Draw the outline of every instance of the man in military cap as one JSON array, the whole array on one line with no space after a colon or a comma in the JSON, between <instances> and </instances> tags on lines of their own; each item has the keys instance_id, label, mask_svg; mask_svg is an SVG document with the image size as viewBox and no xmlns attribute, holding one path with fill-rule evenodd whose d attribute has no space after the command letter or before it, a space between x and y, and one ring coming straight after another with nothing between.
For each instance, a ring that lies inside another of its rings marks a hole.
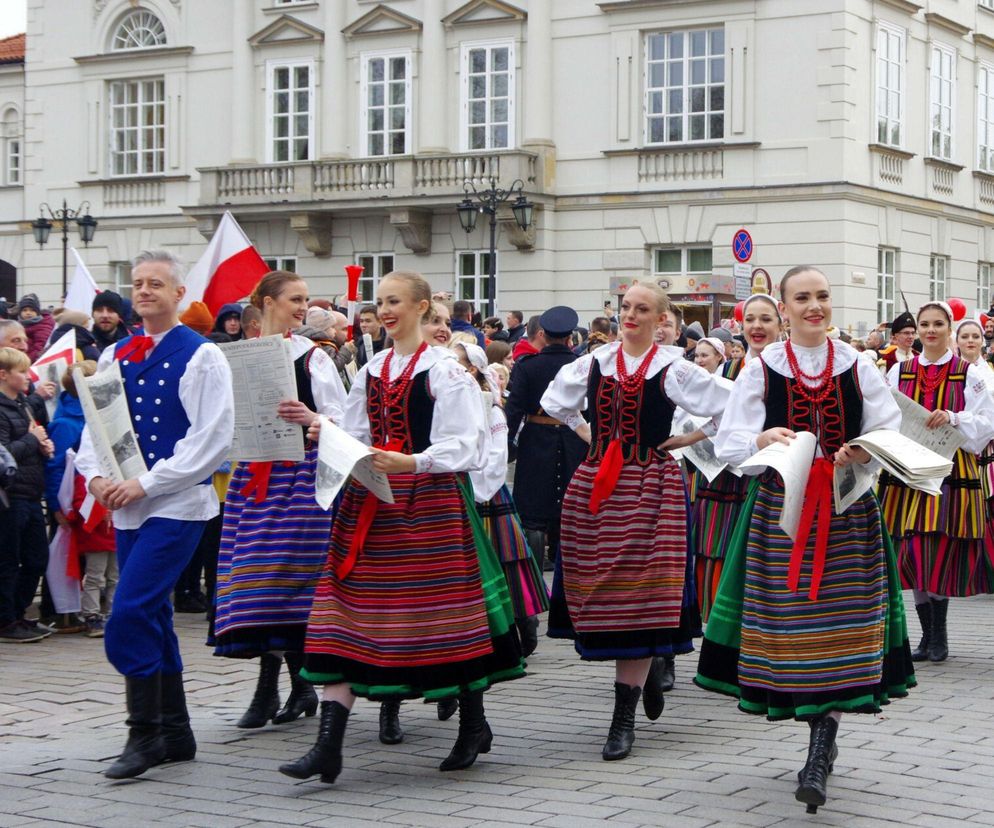
<instances>
[{"instance_id":1,"label":"man in military cap","mask_svg":"<svg viewBox=\"0 0 994 828\"><path fill-rule=\"evenodd\" d=\"M572 430L545 413L540 406L541 397L560 369L577 359L569 345L572 332L579 322L577 313L569 307L556 306L543 313L539 320L546 344L538 353L524 356L517 361L511 374L509 396L505 407L512 453L517 443L513 496L528 542L538 562L542 566L547 543L550 561L554 561L559 545L561 507L565 489L586 453L588 447Z\"/></svg>"},{"instance_id":2,"label":"man in military cap","mask_svg":"<svg viewBox=\"0 0 994 828\"><path fill-rule=\"evenodd\" d=\"M918 353L913 347L916 335L917 327L915 318L910 311L906 310L893 320L890 327L892 335L890 344L878 352L878 358L884 362L884 370L885 374L897 362L903 362L909 360Z\"/></svg>"}]
</instances>

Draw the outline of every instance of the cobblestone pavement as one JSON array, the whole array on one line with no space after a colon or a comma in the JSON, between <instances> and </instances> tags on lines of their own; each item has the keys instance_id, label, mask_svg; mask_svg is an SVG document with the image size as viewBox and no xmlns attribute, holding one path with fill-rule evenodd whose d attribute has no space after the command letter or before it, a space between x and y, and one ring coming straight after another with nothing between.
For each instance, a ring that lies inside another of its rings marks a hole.
<instances>
[{"instance_id":1,"label":"cobblestone pavement","mask_svg":"<svg viewBox=\"0 0 994 828\"><path fill-rule=\"evenodd\" d=\"M599 755L611 713L613 676L609 665L581 664L566 643L544 639L529 665L529 677L487 693L488 715L495 733L494 749L467 771L443 774L436 769L455 737L456 721L437 722L433 707L408 702L402 709L405 743L387 748L377 742L377 706L359 700L347 731L344 770L335 786L288 780L275 766L306 751L316 733L316 718L256 731L239 731L233 726L252 693L256 665L213 658L201 643L205 625L201 616L178 615L192 716L200 747L196 762L152 769L142 780L113 783L100 773L124 742L123 683L105 662L101 641L59 634L41 643L0 647L0 826L121 826L168 825L225 828L248 825L422 825L429 826L528 825L575 828L608 822L626 826L794 825L889 826L994 825L994 668L994 598L954 601L950 611L952 657L945 664L920 667L918 689L877 717L847 717L840 728L840 756L830 783L829 804L812 817L793 798L796 772L804 760L808 729L795 723L772 724L736 711L730 701L692 686L693 655L678 660L678 682L659 721L650 724L640 714L632 757L608 764Z\"/></svg>"}]
</instances>

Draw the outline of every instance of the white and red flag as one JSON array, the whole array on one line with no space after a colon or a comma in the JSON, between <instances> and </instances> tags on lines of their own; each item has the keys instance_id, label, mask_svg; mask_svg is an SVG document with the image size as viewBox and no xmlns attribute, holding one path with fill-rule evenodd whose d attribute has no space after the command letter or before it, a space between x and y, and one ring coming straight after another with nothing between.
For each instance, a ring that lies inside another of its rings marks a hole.
<instances>
[{"instance_id":1,"label":"white and red flag","mask_svg":"<svg viewBox=\"0 0 994 828\"><path fill-rule=\"evenodd\" d=\"M75 270L62 305L67 309L84 313L89 317L92 312L92 304L96 295L100 293L100 289L90 273L78 252L75 248L69 247L76 262Z\"/></svg>"},{"instance_id":2,"label":"white and red flag","mask_svg":"<svg viewBox=\"0 0 994 828\"><path fill-rule=\"evenodd\" d=\"M238 301L251 293L262 277L270 270L230 212L226 211L204 253L191 268L186 279L186 292L180 306L182 312L194 301L204 302L215 317L224 304Z\"/></svg>"}]
</instances>

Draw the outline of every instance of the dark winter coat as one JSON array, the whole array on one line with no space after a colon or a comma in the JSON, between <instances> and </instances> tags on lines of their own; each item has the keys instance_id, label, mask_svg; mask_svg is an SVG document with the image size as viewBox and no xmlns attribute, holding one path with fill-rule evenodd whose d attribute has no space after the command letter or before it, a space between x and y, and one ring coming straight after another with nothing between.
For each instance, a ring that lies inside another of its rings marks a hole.
<instances>
[{"instance_id":1,"label":"dark winter coat","mask_svg":"<svg viewBox=\"0 0 994 828\"><path fill-rule=\"evenodd\" d=\"M44 493L45 475L44 477L45 459L40 450L40 444L37 438L28 432L32 418L26 399L23 394L12 400L5 394L0 393L0 441L11 453L18 464L18 472L7 492L10 498L40 501Z\"/></svg>"},{"instance_id":2,"label":"dark winter coat","mask_svg":"<svg viewBox=\"0 0 994 828\"><path fill-rule=\"evenodd\" d=\"M19 320L24 329L28 340L28 355L33 363L43 352L55 326L55 319L48 310L42 312L42 316L29 320Z\"/></svg>"},{"instance_id":3,"label":"dark winter coat","mask_svg":"<svg viewBox=\"0 0 994 828\"><path fill-rule=\"evenodd\" d=\"M64 323L56 327L51 336L50 341L55 342L71 329L75 331L76 348L84 360L99 360L100 350L96 345L95 339L92 333L85 328L79 325Z\"/></svg>"}]
</instances>

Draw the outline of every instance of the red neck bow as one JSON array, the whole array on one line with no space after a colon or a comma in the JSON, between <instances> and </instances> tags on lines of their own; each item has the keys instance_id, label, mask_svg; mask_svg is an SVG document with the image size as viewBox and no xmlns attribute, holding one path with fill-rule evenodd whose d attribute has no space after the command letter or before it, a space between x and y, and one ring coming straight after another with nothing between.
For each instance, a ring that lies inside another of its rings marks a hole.
<instances>
[{"instance_id":1,"label":"red neck bow","mask_svg":"<svg viewBox=\"0 0 994 828\"><path fill-rule=\"evenodd\" d=\"M154 340L151 336L133 335L127 344L121 347L115 357L119 361L127 360L136 363L142 362L147 354L154 348L155 344Z\"/></svg>"}]
</instances>

